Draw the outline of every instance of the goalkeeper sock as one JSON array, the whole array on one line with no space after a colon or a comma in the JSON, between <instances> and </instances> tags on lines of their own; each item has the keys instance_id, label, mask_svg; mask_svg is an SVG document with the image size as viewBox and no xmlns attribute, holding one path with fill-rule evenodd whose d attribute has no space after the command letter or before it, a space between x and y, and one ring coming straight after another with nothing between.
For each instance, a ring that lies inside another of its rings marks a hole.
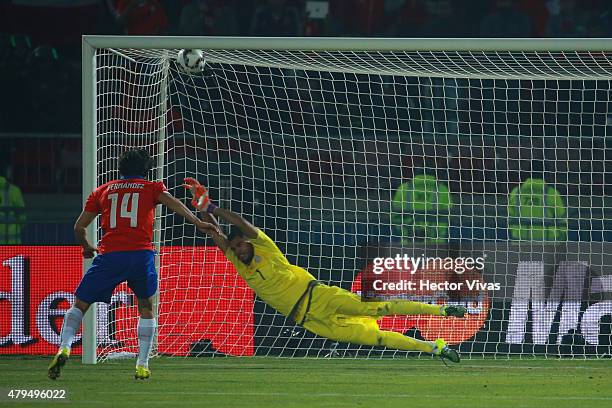
<instances>
[{"instance_id":1,"label":"goalkeeper sock","mask_svg":"<svg viewBox=\"0 0 612 408\"><path fill-rule=\"evenodd\" d=\"M393 301L385 302L388 306L385 315L417 315L421 314L426 315L443 315L444 306L428 304L419 302L405 301L399 300L401 301Z\"/></svg>"},{"instance_id":2,"label":"goalkeeper sock","mask_svg":"<svg viewBox=\"0 0 612 408\"><path fill-rule=\"evenodd\" d=\"M157 325L155 319L149 319L139 318L137 329L138 338L139 346L139 350L137 362L136 366L141 366L148 367L148 362L149 356L152 346L154 336Z\"/></svg>"},{"instance_id":3,"label":"goalkeeper sock","mask_svg":"<svg viewBox=\"0 0 612 408\"><path fill-rule=\"evenodd\" d=\"M418 340L414 338L406 336L398 332L384 331L379 332L380 341L380 345L399 350L410 351L420 351L430 353L432 353L435 347L435 342Z\"/></svg>"},{"instance_id":4,"label":"goalkeeper sock","mask_svg":"<svg viewBox=\"0 0 612 408\"><path fill-rule=\"evenodd\" d=\"M66 348L70 350L74 338L76 334L80 327L82 321L83 315L82 311L76 307L72 306L66 313L64 319L61 331L60 338L60 349Z\"/></svg>"}]
</instances>

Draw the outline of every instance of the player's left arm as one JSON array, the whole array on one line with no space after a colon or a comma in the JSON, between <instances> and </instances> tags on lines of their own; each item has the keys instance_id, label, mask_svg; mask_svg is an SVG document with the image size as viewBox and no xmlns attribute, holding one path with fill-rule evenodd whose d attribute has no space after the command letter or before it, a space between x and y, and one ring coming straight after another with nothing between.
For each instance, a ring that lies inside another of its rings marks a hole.
<instances>
[{"instance_id":1,"label":"player's left arm","mask_svg":"<svg viewBox=\"0 0 612 408\"><path fill-rule=\"evenodd\" d=\"M97 250L96 248L91 245L87 237L87 233L86 229L97 216L99 214L83 210L75 223L74 228L74 232L77 243L83 248L83 258L92 258Z\"/></svg>"}]
</instances>

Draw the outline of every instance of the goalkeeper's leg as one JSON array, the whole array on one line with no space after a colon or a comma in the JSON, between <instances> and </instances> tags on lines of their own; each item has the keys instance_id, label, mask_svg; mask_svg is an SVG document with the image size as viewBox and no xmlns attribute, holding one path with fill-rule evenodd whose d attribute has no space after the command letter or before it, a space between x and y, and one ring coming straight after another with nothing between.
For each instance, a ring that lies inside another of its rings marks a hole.
<instances>
[{"instance_id":1,"label":"goalkeeper's leg","mask_svg":"<svg viewBox=\"0 0 612 408\"><path fill-rule=\"evenodd\" d=\"M434 315L463 317L466 308L454 306L434 305L419 302L415 302L404 300L396 300L380 302L363 302L359 296L353 293L335 286L320 285L314 288L313 301L319 304L325 304L328 311L332 313L353 316L366 316L377 317L391 315Z\"/></svg>"},{"instance_id":2,"label":"goalkeeper's leg","mask_svg":"<svg viewBox=\"0 0 612 408\"><path fill-rule=\"evenodd\" d=\"M397 332L379 330L376 334L376 345L383 346L394 349L408 351L420 351L428 353L433 353L435 347L435 343L430 341L425 341L406 336ZM357 338L360 336L357 333Z\"/></svg>"},{"instance_id":3,"label":"goalkeeper's leg","mask_svg":"<svg viewBox=\"0 0 612 408\"><path fill-rule=\"evenodd\" d=\"M308 330L318 335L332 340L362 345L377 346L385 346L402 350L431 352L434 346L432 342L427 342L404 336L400 333L381 331L375 319L370 317L357 317L337 315L320 316L309 314L303 326Z\"/></svg>"},{"instance_id":4,"label":"goalkeeper's leg","mask_svg":"<svg viewBox=\"0 0 612 408\"><path fill-rule=\"evenodd\" d=\"M370 346L380 346L405 351L418 351L433 354L442 358L446 358L454 362L459 362L459 356L457 352L447 347L443 338L435 341L425 341L406 336L400 333L380 330L376 320L370 317L358 317L335 315L320 318L310 315L304 324L304 327L317 335L338 341Z\"/></svg>"},{"instance_id":5,"label":"goalkeeper's leg","mask_svg":"<svg viewBox=\"0 0 612 408\"><path fill-rule=\"evenodd\" d=\"M420 351L432 354L441 358L442 359L448 359L456 364L461 360L458 352L448 347L443 339L437 339L434 341L423 341L409 337L397 332L387 331L378 331L377 335L377 345L400 350L411 351Z\"/></svg>"}]
</instances>

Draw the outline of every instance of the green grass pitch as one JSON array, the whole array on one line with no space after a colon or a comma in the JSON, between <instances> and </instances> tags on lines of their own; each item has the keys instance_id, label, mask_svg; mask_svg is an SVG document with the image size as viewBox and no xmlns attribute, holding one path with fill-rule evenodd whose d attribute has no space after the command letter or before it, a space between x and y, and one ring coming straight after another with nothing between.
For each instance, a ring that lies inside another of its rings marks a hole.
<instances>
[{"instance_id":1,"label":"green grass pitch","mask_svg":"<svg viewBox=\"0 0 612 408\"><path fill-rule=\"evenodd\" d=\"M163 358L151 360L152 378L147 382L133 380L133 360L113 361L91 366L82 365L78 356L67 363L60 379L53 381L46 378L47 358L5 358L0 359L0 406L27 407L31 406L122 407L220 407L258 408L289 407L386 407L459 408L538 407L573 408L612 407L612 360L575 360L533 359L511 360L471 359L447 369L439 360L410 358L393 360L241 358ZM67 399L62 401L38 400L10 400L7 395L9 389L65 389Z\"/></svg>"}]
</instances>

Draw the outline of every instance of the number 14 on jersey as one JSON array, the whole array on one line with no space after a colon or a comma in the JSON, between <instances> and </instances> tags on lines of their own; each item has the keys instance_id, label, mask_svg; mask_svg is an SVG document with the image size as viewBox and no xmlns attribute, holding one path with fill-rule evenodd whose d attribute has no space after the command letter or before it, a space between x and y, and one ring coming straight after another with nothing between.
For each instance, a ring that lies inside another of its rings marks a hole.
<instances>
[{"instance_id":1,"label":"number 14 on jersey","mask_svg":"<svg viewBox=\"0 0 612 408\"><path fill-rule=\"evenodd\" d=\"M121 199L120 212L119 217L130 219L130 227L135 228L138 226L138 209L139 193L123 193ZM108 197L111 201L110 224L110 228L116 228L117 224L117 205L119 201L119 193L108 194Z\"/></svg>"}]
</instances>

